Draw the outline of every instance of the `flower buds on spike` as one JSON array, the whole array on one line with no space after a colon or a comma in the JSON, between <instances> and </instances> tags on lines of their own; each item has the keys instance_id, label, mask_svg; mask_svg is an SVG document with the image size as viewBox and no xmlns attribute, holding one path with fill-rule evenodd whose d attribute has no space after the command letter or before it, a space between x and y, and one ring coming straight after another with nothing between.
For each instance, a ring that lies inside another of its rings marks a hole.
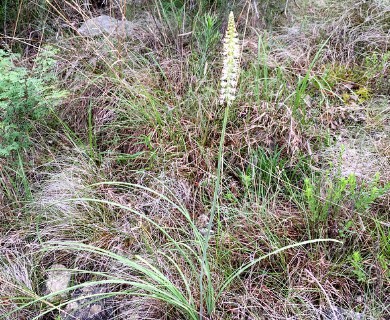
<instances>
[{"instance_id":1,"label":"flower buds on spike","mask_svg":"<svg viewBox=\"0 0 390 320\"><path fill-rule=\"evenodd\" d=\"M220 104L224 104L226 102L229 106L235 98L236 88L239 74L240 50L238 37L235 25L233 12L231 12L229 16L228 26L224 40L223 47L223 52L224 58L223 63L223 67L220 86L221 86L220 97Z\"/></svg>"}]
</instances>

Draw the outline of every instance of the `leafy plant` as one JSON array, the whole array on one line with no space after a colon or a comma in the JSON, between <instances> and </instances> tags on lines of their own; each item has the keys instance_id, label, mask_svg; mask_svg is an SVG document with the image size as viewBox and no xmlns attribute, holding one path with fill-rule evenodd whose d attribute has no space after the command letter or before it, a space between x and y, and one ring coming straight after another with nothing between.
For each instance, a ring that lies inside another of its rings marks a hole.
<instances>
[{"instance_id":1,"label":"leafy plant","mask_svg":"<svg viewBox=\"0 0 390 320\"><path fill-rule=\"evenodd\" d=\"M265 197L269 191L275 192L277 187L279 184L280 176L285 174L284 168L286 160L281 159L281 151L276 151L272 153L268 153L265 149L260 148L251 155L250 165L247 167L245 172L240 175L243 184L247 192L251 192L251 188L258 195L261 197Z\"/></svg>"},{"instance_id":2,"label":"leafy plant","mask_svg":"<svg viewBox=\"0 0 390 320\"><path fill-rule=\"evenodd\" d=\"M359 251L354 251L350 257L350 262L353 268L352 272L355 274L359 282L364 282L367 280L367 276L365 272L364 273L363 260Z\"/></svg>"},{"instance_id":3,"label":"leafy plant","mask_svg":"<svg viewBox=\"0 0 390 320\"><path fill-rule=\"evenodd\" d=\"M390 191L390 182L389 182L382 186L380 184L380 176L378 172L374 177L372 181L368 182L363 182L358 192L354 192L352 193L354 201L354 205L355 209L359 212L363 212L367 211L370 207L377 199L385 194ZM352 175L353 182L352 186L354 186L356 191L356 177Z\"/></svg>"},{"instance_id":4,"label":"leafy plant","mask_svg":"<svg viewBox=\"0 0 390 320\"><path fill-rule=\"evenodd\" d=\"M55 52L51 47L46 50L42 51L42 56L36 59L36 66L34 70L30 72L27 68L20 66L15 66L14 61L20 57L15 54L10 53L0 50L0 153L0 157L4 157L8 156L13 152L29 146L29 136L33 128L33 122L43 120L49 112L51 107L56 105L65 92L58 90L55 86L55 77L51 70L55 62L53 58Z\"/></svg>"},{"instance_id":5,"label":"leafy plant","mask_svg":"<svg viewBox=\"0 0 390 320\"><path fill-rule=\"evenodd\" d=\"M214 49L220 38L220 34L218 29L217 18L208 13L203 16L195 17L194 32L194 38L196 42L195 44L198 48L198 50L194 50L194 58L196 62L195 68L195 72L199 78L204 78L207 74L207 70L208 64L210 57L213 57Z\"/></svg>"},{"instance_id":6,"label":"leafy plant","mask_svg":"<svg viewBox=\"0 0 390 320\"><path fill-rule=\"evenodd\" d=\"M382 56L375 52L371 53L371 54L366 56L363 63L363 67L365 70L365 76L369 79L376 78L379 76L383 76L382 72L388 68L388 64L390 60L390 52L388 49Z\"/></svg>"},{"instance_id":7,"label":"leafy plant","mask_svg":"<svg viewBox=\"0 0 390 320\"><path fill-rule=\"evenodd\" d=\"M363 182L359 185L357 182L355 175L352 174L347 177L337 177L332 180L328 178L322 186L318 183L316 183L308 178L304 179L304 192L307 205L312 215L311 218L313 222L321 222L325 221L331 213L336 213L344 206L348 203L352 209L363 213L380 197L390 190L390 182L381 187L379 183L380 179L379 174L375 175L374 179L370 182Z\"/></svg>"},{"instance_id":8,"label":"leafy plant","mask_svg":"<svg viewBox=\"0 0 390 320\"><path fill-rule=\"evenodd\" d=\"M311 73L315 65L319 59L322 52L324 48L328 42L329 38L323 43L318 50L310 64L308 69L304 77L300 77L297 84L296 89L293 96L293 116L298 116L301 111L303 116L302 119L303 124L306 120L306 110L303 103L305 94L306 94L307 90L312 79Z\"/></svg>"}]
</instances>

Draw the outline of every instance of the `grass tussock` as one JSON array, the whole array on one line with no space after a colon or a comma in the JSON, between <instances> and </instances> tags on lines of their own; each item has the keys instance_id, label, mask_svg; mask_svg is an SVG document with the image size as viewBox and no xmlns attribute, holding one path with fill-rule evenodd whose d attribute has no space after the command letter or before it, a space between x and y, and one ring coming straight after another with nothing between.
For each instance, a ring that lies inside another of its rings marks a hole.
<instances>
[{"instance_id":1,"label":"grass tussock","mask_svg":"<svg viewBox=\"0 0 390 320\"><path fill-rule=\"evenodd\" d=\"M390 256L389 237L390 179L389 124L389 6L385 0L357 1L153 1L125 3L121 1L33 1L27 6L20 0L16 9L8 2L0 5L1 35L9 72L0 72L0 119L1 145L8 154L0 158L0 319L69 319L88 305L102 310L102 318L120 319L387 319L389 315ZM103 34L96 37L83 37L77 30L86 20L103 14L131 21L133 33L126 37ZM49 273L62 271L72 275L68 286L54 293L48 289ZM29 141L16 148L8 141ZM14 130L27 127L17 138ZM26 113L39 111L39 118ZM49 96L56 103L44 103Z\"/></svg>"}]
</instances>

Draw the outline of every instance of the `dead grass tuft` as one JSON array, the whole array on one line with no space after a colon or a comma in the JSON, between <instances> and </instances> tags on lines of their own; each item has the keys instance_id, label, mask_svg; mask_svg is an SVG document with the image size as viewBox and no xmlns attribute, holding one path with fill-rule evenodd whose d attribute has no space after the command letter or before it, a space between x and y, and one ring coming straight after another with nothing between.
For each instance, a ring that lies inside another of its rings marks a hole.
<instances>
[{"instance_id":1,"label":"dead grass tuft","mask_svg":"<svg viewBox=\"0 0 390 320\"><path fill-rule=\"evenodd\" d=\"M291 109L287 106L281 103L277 105L271 104L265 102L260 105L244 105L239 108L238 118L238 122L237 126L232 133L227 132L227 144L234 150L255 150L261 147L270 150L281 149L285 148L284 152L293 157L300 152L305 150L307 146L304 144L305 138L300 125L296 121L292 115Z\"/></svg>"},{"instance_id":2,"label":"dead grass tuft","mask_svg":"<svg viewBox=\"0 0 390 320\"><path fill-rule=\"evenodd\" d=\"M323 151L321 156L323 163L330 163L336 171L335 174L341 174L341 176L346 177L352 174L363 180L370 181L374 178L375 174L379 173L381 181L385 182L390 181L389 158L385 156L381 156L376 146L377 143L381 143L381 140L363 133L352 138L353 132L349 131L346 131L337 143L333 146Z\"/></svg>"}]
</instances>

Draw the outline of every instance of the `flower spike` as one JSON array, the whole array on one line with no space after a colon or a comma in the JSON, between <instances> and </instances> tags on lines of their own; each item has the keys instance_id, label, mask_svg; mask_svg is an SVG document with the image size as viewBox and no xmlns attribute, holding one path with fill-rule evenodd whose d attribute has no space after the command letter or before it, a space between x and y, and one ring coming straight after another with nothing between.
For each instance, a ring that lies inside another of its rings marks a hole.
<instances>
[{"instance_id":1,"label":"flower spike","mask_svg":"<svg viewBox=\"0 0 390 320\"><path fill-rule=\"evenodd\" d=\"M229 17L228 26L224 40L223 51L224 58L223 63L223 67L221 79L220 103L221 105L225 103L230 106L235 98L240 66L239 67L240 59L240 49L238 35L236 30L233 12L230 12Z\"/></svg>"}]
</instances>

